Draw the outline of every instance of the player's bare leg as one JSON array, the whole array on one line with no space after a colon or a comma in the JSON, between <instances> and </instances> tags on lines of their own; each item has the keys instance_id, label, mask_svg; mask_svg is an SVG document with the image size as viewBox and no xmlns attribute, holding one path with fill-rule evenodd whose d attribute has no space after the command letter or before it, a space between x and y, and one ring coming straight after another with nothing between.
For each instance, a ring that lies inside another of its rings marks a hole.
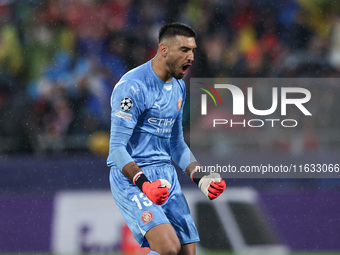
<instances>
[{"instance_id":1,"label":"player's bare leg","mask_svg":"<svg viewBox=\"0 0 340 255\"><path fill-rule=\"evenodd\" d=\"M165 224L158 225L152 228L147 232L145 236L149 243L150 247L151 250L163 255L173 255L178 254L181 248L181 245L175 231L171 225L167 223Z\"/></svg>"},{"instance_id":2,"label":"player's bare leg","mask_svg":"<svg viewBox=\"0 0 340 255\"><path fill-rule=\"evenodd\" d=\"M192 243L188 244L182 245L181 249L179 253L179 255L195 255L196 253L196 243Z\"/></svg>"}]
</instances>

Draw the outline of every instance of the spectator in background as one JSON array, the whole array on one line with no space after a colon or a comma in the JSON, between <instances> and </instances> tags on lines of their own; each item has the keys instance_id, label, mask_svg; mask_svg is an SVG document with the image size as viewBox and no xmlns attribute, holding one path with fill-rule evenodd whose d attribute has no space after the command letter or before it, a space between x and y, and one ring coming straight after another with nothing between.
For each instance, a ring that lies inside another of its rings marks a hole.
<instances>
[{"instance_id":1,"label":"spectator in background","mask_svg":"<svg viewBox=\"0 0 340 255\"><path fill-rule=\"evenodd\" d=\"M15 23L12 23L10 18L11 14L10 8L4 6L0 8L0 69L1 73L6 73L14 76L19 74L24 63L22 50L22 46L19 37L19 33Z\"/></svg>"},{"instance_id":2,"label":"spectator in background","mask_svg":"<svg viewBox=\"0 0 340 255\"><path fill-rule=\"evenodd\" d=\"M91 134L99 130L105 130L110 123L106 117L109 107L103 95L114 86L120 76L128 70L144 62L155 54L157 31L163 24L176 20L182 21L192 26L201 36L196 40L201 49L194 67L187 77L274 77L338 76L338 26L340 3L333 1L285 0L273 1L252 1L248 0L236 1L175 1L165 0L156 2L124 0L68 0L66 5L64 0L37 0L33 1L9 1L5 4L0 4L0 75L14 78L24 83L20 90L27 88L29 106L33 110L31 116L25 117L30 124L28 140L34 140L48 130L54 129L46 119L54 119L57 124L59 136L82 134ZM329 125L336 125L332 112L320 111L323 118L332 120ZM62 95L60 101L55 99L52 91L59 91ZM332 107L324 105L328 109Z\"/></svg>"}]
</instances>

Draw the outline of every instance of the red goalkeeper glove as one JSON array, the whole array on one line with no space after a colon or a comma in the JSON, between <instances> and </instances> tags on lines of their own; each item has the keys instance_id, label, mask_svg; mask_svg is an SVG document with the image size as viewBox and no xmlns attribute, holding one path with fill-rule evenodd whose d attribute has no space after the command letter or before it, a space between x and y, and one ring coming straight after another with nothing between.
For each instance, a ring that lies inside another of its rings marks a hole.
<instances>
[{"instance_id":1,"label":"red goalkeeper glove","mask_svg":"<svg viewBox=\"0 0 340 255\"><path fill-rule=\"evenodd\" d=\"M170 187L171 189L171 185L167 180L163 179L159 179L153 182L150 182L144 174L145 173L139 172L141 173L136 174L134 178L133 179L134 184L139 187L142 192L154 203L158 205L162 205L168 198L170 193L169 192Z\"/></svg>"},{"instance_id":2,"label":"red goalkeeper glove","mask_svg":"<svg viewBox=\"0 0 340 255\"><path fill-rule=\"evenodd\" d=\"M218 173L212 173L208 175L203 175L203 177L201 172L196 171L191 174L191 178L198 186L201 190L205 196L212 200L218 197L224 191L226 187L226 183L225 182ZM196 173L197 177L195 175Z\"/></svg>"}]
</instances>

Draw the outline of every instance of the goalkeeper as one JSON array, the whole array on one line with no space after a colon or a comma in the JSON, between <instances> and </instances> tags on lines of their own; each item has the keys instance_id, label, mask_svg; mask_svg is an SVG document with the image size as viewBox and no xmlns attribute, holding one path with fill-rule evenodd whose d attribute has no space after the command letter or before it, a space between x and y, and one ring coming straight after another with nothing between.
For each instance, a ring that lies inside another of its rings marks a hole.
<instances>
[{"instance_id":1,"label":"goalkeeper","mask_svg":"<svg viewBox=\"0 0 340 255\"><path fill-rule=\"evenodd\" d=\"M107 163L110 168L110 184L112 193L116 203L134 236L142 247L150 247L150 254L195 254L199 238L195 225L179 183L175 168L171 163L171 159L194 181L208 198L215 199L224 191L226 184L218 174L205 176L197 170L199 165L184 141L182 126L182 114L186 91L182 78L193 63L196 46L196 34L189 26L179 23L170 23L160 28L158 51L153 59L125 74L116 85L111 96L111 124L110 147Z\"/></svg>"}]
</instances>

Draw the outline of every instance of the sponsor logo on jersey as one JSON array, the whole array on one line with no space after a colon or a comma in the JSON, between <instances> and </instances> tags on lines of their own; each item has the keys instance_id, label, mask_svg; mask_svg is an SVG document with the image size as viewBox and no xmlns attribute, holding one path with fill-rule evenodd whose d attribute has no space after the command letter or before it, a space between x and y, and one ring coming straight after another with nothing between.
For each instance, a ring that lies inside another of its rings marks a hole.
<instances>
[{"instance_id":1,"label":"sponsor logo on jersey","mask_svg":"<svg viewBox=\"0 0 340 255\"><path fill-rule=\"evenodd\" d=\"M142 220L144 223L148 223L152 221L153 217L153 214L149 211L144 211L142 214Z\"/></svg>"},{"instance_id":2,"label":"sponsor logo on jersey","mask_svg":"<svg viewBox=\"0 0 340 255\"><path fill-rule=\"evenodd\" d=\"M181 109L183 100L180 98L177 100L177 108L179 112L180 110Z\"/></svg>"},{"instance_id":3,"label":"sponsor logo on jersey","mask_svg":"<svg viewBox=\"0 0 340 255\"><path fill-rule=\"evenodd\" d=\"M176 119L158 118L154 117L150 117L148 120L148 123L152 125L158 126L156 129L156 133L163 133L161 134L167 133L171 133L172 131L172 127L174 124Z\"/></svg>"},{"instance_id":4,"label":"sponsor logo on jersey","mask_svg":"<svg viewBox=\"0 0 340 255\"><path fill-rule=\"evenodd\" d=\"M131 120L132 118L132 114L127 113L125 112L119 111L121 110L116 110L115 112L115 116L128 120Z\"/></svg>"},{"instance_id":5,"label":"sponsor logo on jersey","mask_svg":"<svg viewBox=\"0 0 340 255\"><path fill-rule=\"evenodd\" d=\"M120 106L123 111L129 111L131 110L133 106L133 102L131 98L128 97L124 97L120 103Z\"/></svg>"},{"instance_id":6,"label":"sponsor logo on jersey","mask_svg":"<svg viewBox=\"0 0 340 255\"><path fill-rule=\"evenodd\" d=\"M152 124L151 125L168 126L172 126L174 123L176 119L159 118L154 117L151 117L148 119L148 123Z\"/></svg>"},{"instance_id":7,"label":"sponsor logo on jersey","mask_svg":"<svg viewBox=\"0 0 340 255\"><path fill-rule=\"evenodd\" d=\"M172 128L157 128L156 131L158 133L163 133L161 134L170 133L172 132Z\"/></svg>"}]
</instances>

